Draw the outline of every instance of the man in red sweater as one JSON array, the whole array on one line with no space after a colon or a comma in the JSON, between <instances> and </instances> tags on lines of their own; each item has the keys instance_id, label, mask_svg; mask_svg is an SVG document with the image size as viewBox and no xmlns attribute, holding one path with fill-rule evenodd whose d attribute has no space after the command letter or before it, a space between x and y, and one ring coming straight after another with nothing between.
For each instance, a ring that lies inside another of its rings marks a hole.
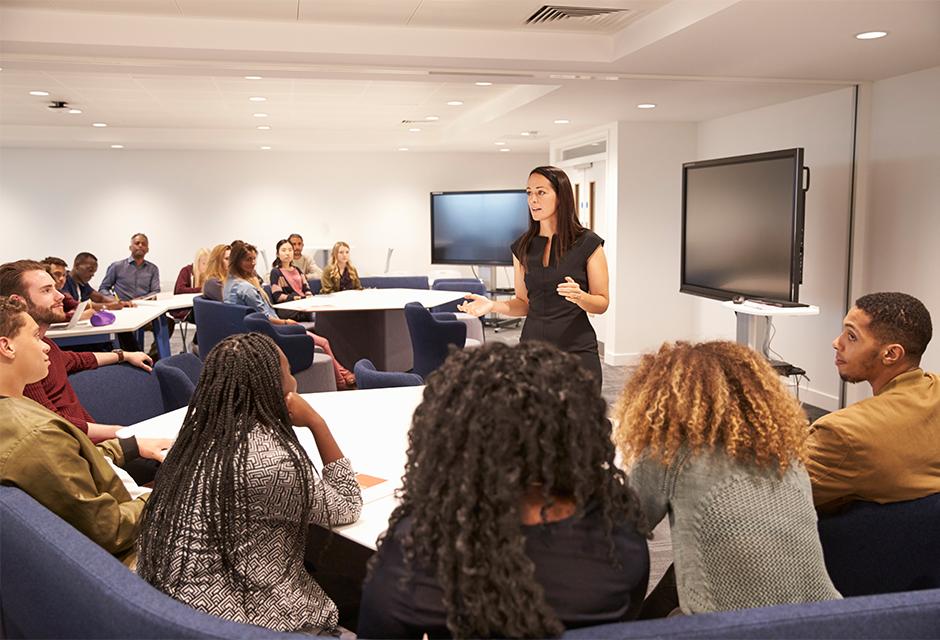
<instances>
[{"instance_id":1,"label":"man in red sweater","mask_svg":"<svg viewBox=\"0 0 940 640\"><path fill-rule=\"evenodd\" d=\"M18 298L26 303L29 314L39 326L43 341L51 347L48 354L50 362L48 375L39 382L27 385L24 391L24 395L64 418L86 433L92 441L97 442L114 437L121 426L98 424L82 405L68 380L68 374L126 361L147 371L151 370L152 361L146 354L139 352L82 353L62 351L55 343L44 336L50 324L65 321L66 316L63 306L64 295L56 289L55 282L42 263L29 260L21 260L0 265L0 295Z\"/></svg>"}]
</instances>

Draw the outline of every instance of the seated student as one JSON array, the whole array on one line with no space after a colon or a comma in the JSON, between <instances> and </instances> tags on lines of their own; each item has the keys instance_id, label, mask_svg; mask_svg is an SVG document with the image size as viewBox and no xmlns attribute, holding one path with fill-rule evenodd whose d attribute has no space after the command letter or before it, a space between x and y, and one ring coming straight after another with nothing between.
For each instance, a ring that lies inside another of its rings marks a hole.
<instances>
[{"instance_id":1,"label":"seated student","mask_svg":"<svg viewBox=\"0 0 940 640\"><path fill-rule=\"evenodd\" d=\"M42 263L55 282L55 288L63 294L64 298L62 302L66 320L70 320L79 303L71 294L64 290L65 283L67 276L67 264L63 259L56 257L50 256L43 259ZM93 302L84 310L82 319L88 319L94 312Z\"/></svg>"},{"instance_id":2,"label":"seated student","mask_svg":"<svg viewBox=\"0 0 940 640\"><path fill-rule=\"evenodd\" d=\"M102 294L90 286L90 281L95 276L98 266L97 258L93 254L86 252L80 252L75 256L72 269L66 275L64 286L58 288L64 293L68 293L76 300L81 301L90 300L96 310L105 309L119 309L126 306L134 306L133 302L129 300L123 302Z\"/></svg>"},{"instance_id":3,"label":"seated student","mask_svg":"<svg viewBox=\"0 0 940 640\"><path fill-rule=\"evenodd\" d=\"M251 307L258 312L264 313L273 325L297 324L296 320L279 318L267 297L258 280L255 270L257 251L255 247L237 239L232 243L228 276L223 287L223 302ZM341 390L352 388L355 384L355 375L338 362L327 339L308 331L316 346L322 348L332 359L337 388Z\"/></svg>"},{"instance_id":4,"label":"seated student","mask_svg":"<svg viewBox=\"0 0 940 640\"><path fill-rule=\"evenodd\" d=\"M613 417L620 422L614 436L628 465L632 464L630 479L652 528L668 515L671 529L679 608L687 614L840 598L825 569L807 475L801 459L807 421L798 403L785 389L765 358L746 347L728 341L664 344L656 354L646 354L625 387Z\"/></svg>"},{"instance_id":5,"label":"seated student","mask_svg":"<svg viewBox=\"0 0 940 640\"><path fill-rule=\"evenodd\" d=\"M199 248L196 253L192 263L184 266L179 273L174 288L174 294L178 294L201 293L206 276L206 272L208 267L209 249L205 248Z\"/></svg>"},{"instance_id":6,"label":"seated student","mask_svg":"<svg viewBox=\"0 0 940 640\"><path fill-rule=\"evenodd\" d=\"M19 299L3 296L0 300L0 483L18 487L105 549L129 565L134 561L134 544L142 511L149 494L130 483L135 495L131 495L111 465L122 467L140 456L160 461L171 441L150 439L110 439L95 446L82 431L67 421L24 396L24 388L45 378L49 368L49 344L42 339L41 328L26 311L26 305Z\"/></svg>"},{"instance_id":7,"label":"seated student","mask_svg":"<svg viewBox=\"0 0 940 640\"><path fill-rule=\"evenodd\" d=\"M129 300L147 297L160 292L160 279L158 267L144 258L149 251L149 241L146 235L142 233L132 235L130 247L131 257L113 262L108 268L100 286L100 290L112 292L118 299Z\"/></svg>"},{"instance_id":8,"label":"seated student","mask_svg":"<svg viewBox=\"0 0 940 640\"><path fill-rule=\"evenodd\" d=\"M276 247L276 257L270 275L271 291L274 304L278 304L289 301L302 299L313 295L306 278L301 270L294 266L293 259L293 249L290 241L285 239L277 242Z\"/></svg>"},{"instance_id":9,"label":"seated student","mask_svg":"<svg viewBox=\"0 0 940 640\"><path fill-rule=\"evenodd\" d=\"M415 409L399 506L394 510L364 585L357 632L362 638L479 637L544 637L561 635L564 629L634 619L647 588L649 561L644 522L635 493L616 464L604 399L576 358L544 343L530 342L511 347L501 343L452 353L440 369L428 378L422 404Z\"/></svg>"},{"instance_id":10,"label":"seated student","mask_svg":"<svg viewBox=\"0 0 940 640\"><path fill-rule=\"evenodd\" d=\"M151 370L152 360L145 353L116 351L107 353L84 353L63 351L51 340L44 337L49 325L66 320L62 302L65 296L55 289L54 281L41 263L28 260L22 260L0 265L0 295L20 299L26 304L28 313L39 326L40 338L49 346L49 375L26 386L25 395L68 421L96 441L112 438L121 426L97 424L81 404L68 379L68 374L126 361L147 371Z\"/></svg>"},{"instance_id":11,"label":"seated student","mask_svg":"<svg viewBox=\"0 0 940 640\"><path fill-rule=\"evenodd\" d=\"M227 244L221 244L214 247L209 254L204 282L202 288L202 294L206 299L221 302L223 301L222 290L224 282L228 275L231 246Z\"/></svg>"},{"instance_id":12,"label":"seated student","mask_svg":"<svg viewBox=\"0 0 940 640\"><path fill-rule=\"evenodd\" d=\"M808 469L812 483L814 501L821 512L835 511L856 500L884 503L911 500L940 492L940 375L920 369L920 360L932 336L930 313L919 300L906 294L891 292L865 295L858 299L845 318L842 333L834 340L835 364L843 380L853 383L867 381L871 386L874 396L822 417L811 426L808 442Z\"/></svg>"},{"instance_id":13,"label":"seated student","mask_svg":"<svg viewBox=\"0 0 940 640\"><path fill-rule=\"evenodd\" d=\"M303 273L305 278L320 278L322 271L312 258L303 254L304 242L300 234L292 233L288 238L293 248L293 264Z\"/></svg>"},{"instance_id":14,"label":"seated student","mask_svg":"<svg viewBox=\"0 0 940 640\"><path fill-rule=\"evenodd\" d=\"M323 271L321 278L321 293L329 293L354 289L359 290L363 288L356 269L349 260L350 247L347 243L341 241L334 244L331 253L331 260Z\"/></svg>"},{"instance_id":15,"label":"seated student","mask_svg":"<svg viewBox=\"0 0 940 640\"><path fill-rule=\"evenodd\" d=\"M361 493L350 461L343 456L323 418L298 394L286 358L270 338L253 333L229 336L207 355L202 375L175 444L166 459L144 517L139 543L138 574L157 588L192 607L229 620L283 631L332 632L338 624L338 608L303 567L308 524L331 526L357 521L362 507ZM324 466L319 478L295 433L292 424L311 430Z\"/></svg>"}]
</instances>

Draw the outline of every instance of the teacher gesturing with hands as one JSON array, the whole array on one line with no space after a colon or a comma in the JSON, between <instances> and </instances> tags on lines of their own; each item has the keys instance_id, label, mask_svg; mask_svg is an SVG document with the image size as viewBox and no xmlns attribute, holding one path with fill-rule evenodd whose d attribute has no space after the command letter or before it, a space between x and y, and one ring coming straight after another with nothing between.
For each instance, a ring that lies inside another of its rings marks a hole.
<instances>
[{"instance_id":1,"label":"teacher gesturing with hands","mask_svg":"<svg viewBox=\"0 0 940 640\"><path fill-rule=\"evenodd\" d=\"M458 309L476 316L495 312L510 316L527 316L520 341L538 340L550 343L579 357L583 367L593 374L599 387L603 381L596 336L587 314L601 314L607 310L609 303L607 263L603 248L603 239L579 223L571 184L566 174L555 166L536 167L529 175L527 186L528 202L531 217L528 230L512 244L515 296L507 301L494 301L472 293Z\"/></svg>"}]
</instances>

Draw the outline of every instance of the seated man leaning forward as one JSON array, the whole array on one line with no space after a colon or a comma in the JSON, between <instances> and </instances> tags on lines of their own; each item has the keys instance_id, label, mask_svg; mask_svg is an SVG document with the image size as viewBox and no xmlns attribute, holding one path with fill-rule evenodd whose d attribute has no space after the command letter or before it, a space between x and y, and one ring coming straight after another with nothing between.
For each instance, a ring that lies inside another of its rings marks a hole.
<instances>
[{"instance_id":1,"label":"seated man leaning forward","mask_svg":"<svg viewBox=\"0 0 940 640\"><path fill-rule=\"evenodd\" d=\"M65 321L66 315L63 309L63 294L56 290L55 282L41 263L28 260L21 260L0 265L0 295L19 299L24 302L28 313L38 325L40 338L47 344L49 365L47 375L27 385L25 395L65 419L96 441L114 437L119 426L98 424L82 405L68 380L68 374L126 361L147 371L151 370L152 361L146 354L139 352L106 352L84 353L63 351L51 340L44 336L51 324Z\"/></svg>"},{"instance_id":2,"label":"seated man leaning forward","mask_svg":"<svg viewBox=\"0 0 940 640\"><path fill-rule=\"evenodd\" d=\"M48 354L50 347L42 338L40 327L26 311L26 306L21 300L0 296L0 483L18 487L108 551L130 566L134 560L134 546L144 505L150 493L128 480L126 487L115 469L140 456L161 461L171 441L144 439L113 439L94 445L82 431L65 420L24 396L24 387L46 377L50 364Z\"/></svg>"},{"instance_id":3,"label":"seated man leaning forward","mask_svg":"<svg viewBox=\"0 0 940 640\"><path fill-rule=\"evenodd\" d=\"M871 386L874 396L822 417L812 425L807 443L808 459L807 468L811 478L814 502L821 513L834 511L855 500L886 503L916 499L940 492L940 376L921 370L920 360L931 338L932 328L929 312L919 300L905 293L872 293L859 298L844 319L843 331L833 342L836 366L842 379L851 383L867 381Z\"/></svg>"}]
</instances>

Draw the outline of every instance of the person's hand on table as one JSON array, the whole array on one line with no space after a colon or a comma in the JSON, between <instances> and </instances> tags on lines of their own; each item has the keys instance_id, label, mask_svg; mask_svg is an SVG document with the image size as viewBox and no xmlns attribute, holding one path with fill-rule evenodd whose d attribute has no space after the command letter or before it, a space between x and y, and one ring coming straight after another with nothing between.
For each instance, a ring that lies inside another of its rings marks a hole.
<instances>
[{"instance_id":1,"label":"person's hand on table","mask_svg":"<svg viewBox=\"0 0 940 640\"><path fill-rule=\"evenodd\" d=\"M82 313L80 320L88 320L95 312L94 305L89 305Z\"/></svg>"},{"instance_id":2,"label":"person's hand on table","mask_svg":"<svg viewBox=\"0 0 940 640\"><path fill-rule=\"evenodd\" d=\"M137 445L140 456L146 458L158 461L162 463L167 455L169 449L173 443L173 439L151 438L137 438Z\"/></svg>"},{"instance_id":3,"label":"person's hand on table","mask_svg":"<svg viewBox=\"0 0 940 640\"><path fill-rule=\"evenodd\" d=\"M124 352L124 361L129 363L148 372L152 372L153 361L148 354L141 352Z\"/></svg>"},{"instance_id":4,"label":"person's hand on table","mask_svg":"<svg viewBox=\"0 0 940 640\"><path fill-rule=\"evenodd\" d=\"M476 317L480 317L492 312L495 302L479 294L468 294L464 297L467 301L459 305L457 309L462 312L467 313Z\"/></svg>"},{"instance_id":5,"label":"person's hand on table","mask_svg":"<svg viewBox=\"0 0 940 640\"><path fill-rule=\"evenodd\" d=\"M565 281L557 286L557 293L571 303L578 304L583 296L587 293L582 291L579 284L570 277L566 275Z\"/></svg>"}]
</instances>

